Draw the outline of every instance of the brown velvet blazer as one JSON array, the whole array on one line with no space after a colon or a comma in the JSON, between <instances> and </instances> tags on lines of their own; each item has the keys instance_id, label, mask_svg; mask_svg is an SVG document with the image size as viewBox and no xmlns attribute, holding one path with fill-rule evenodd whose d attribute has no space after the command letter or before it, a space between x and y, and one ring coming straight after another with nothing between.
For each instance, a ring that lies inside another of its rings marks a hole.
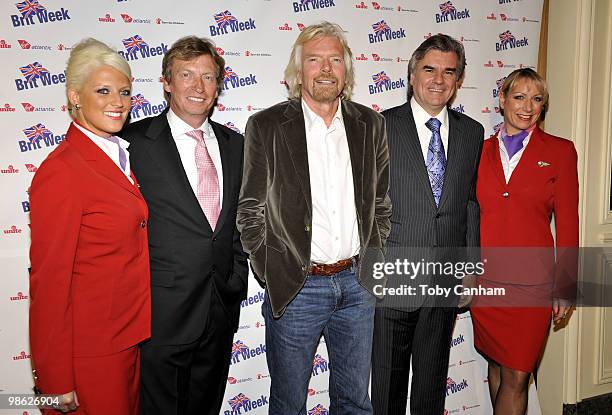
<instances>
[{"instance_id":1,"label":"brown velvet blazer","mask_svg":"<svg viewBox=\"0 0 612 415\"><path fill-rule=\"evenodd\" d=\"M312 209L309 169L308 160L304 117L300 99L295 99L277 104L250 117L246 127L243 178L238 207L237 222L244 250L250 255L251 266L258 280L266 286L274 316L279 317L304 284L310 262ZM383 261L382 249L390 232L391 203L389 197L389 156L384 118L369 108L353 102L341 100L342 113L346 131L353 175L355 200L361 248L359 274L360 283L370 290L376 282L367 276L367 270L372 261Z\"/></svg>"}]
</instances>

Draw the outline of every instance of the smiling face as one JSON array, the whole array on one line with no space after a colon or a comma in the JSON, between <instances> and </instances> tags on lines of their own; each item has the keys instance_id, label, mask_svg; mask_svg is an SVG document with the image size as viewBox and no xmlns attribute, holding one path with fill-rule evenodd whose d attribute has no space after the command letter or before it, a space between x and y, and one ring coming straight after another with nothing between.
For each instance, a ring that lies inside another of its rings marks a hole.
<instances>
[{"instance_id":1,"label":"smiling face","mask_svg":"<svg viewBox=\"0 0 612 415\"><path fill-rule=\"evenodd\" d=\"M102 66L91 73L79 91L73 90L68 90L68 96L73 108L78 104L80 108L73 112L76 119L81 125L100 137L108 137L121 130L129 113L130 108L131 82L123 73L110 66Z\"/></svg>"},{"instance_id":2,"label":"smiling face","mask_svg":"<svg viewBox=\"0 0 612 415\"><path fill-rule=\"evenodd\" d=\"M208 55L202 55L190 60L175 59L172 64L172 75L170 81L164 80L164 90L170 94L170 107L175 114L188 124L194 128L200 127L208 115L218 95L217 86L217 68L212 57Z\"/></svg>"},{"instance_id":3,"label":"smiling face","mask_svg":"<svg viewBox=\"0 0 612 415\"><path fill-rule=\"evenodd\" d=\"M342 92L345 84L346 70L344 59L344 51L341 43L336 37L326 36L312 39L304 44L302 48L301 61L301 70L298 78L301 85L301 89L302 97L311 108L318 106L317 104L325 104L334 102Z\"/></svg>"},{"instance_id":4,"label":"smiling face","mask_svg":"<svg viewBox=\"0 0 612 415\"><path fill-rule=\"evenodd\" d=\"M538 87L534 81L524 78L518 78L506 96L503 92L500 95L500 106L504 111L504 120L506 131L509 135L513 135L523 130L527 130L537 122L540 117L543 107L544 98L543 93Z\"/></svg>"},{"instance_id":5,"label":"smiling face","mask_svg":"<svg viewBox=\"0 0 612 415\"><path fill-rule=\"evenodd\" d=\"M419 105L432 116L436 116L447 104L453 96L458 86L457 71L457 55L453 52L444 52L437 50L429 50L421 60L416 63L415 69L410 76L410 81L413 91L413 96Z\"/></svg>"}]
</instances>

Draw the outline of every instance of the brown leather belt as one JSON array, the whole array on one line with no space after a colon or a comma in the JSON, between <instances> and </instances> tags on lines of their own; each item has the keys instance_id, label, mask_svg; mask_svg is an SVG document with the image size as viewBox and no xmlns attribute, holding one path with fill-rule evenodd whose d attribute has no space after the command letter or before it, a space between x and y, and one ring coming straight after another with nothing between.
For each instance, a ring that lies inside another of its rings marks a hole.
<instances>
[{"instance_id":1,"label":"brown leather belt","mask_svg":"<svg viewBox=\"0 0 612 415\"><path fill-rule=\"evenodd\" d=\"M311 263L308 273L311 275L330 276L349 268L358 261L359 257L358 255L351 258L344 259L332 264L327 264Z\"/></svg>"}]
</instances>

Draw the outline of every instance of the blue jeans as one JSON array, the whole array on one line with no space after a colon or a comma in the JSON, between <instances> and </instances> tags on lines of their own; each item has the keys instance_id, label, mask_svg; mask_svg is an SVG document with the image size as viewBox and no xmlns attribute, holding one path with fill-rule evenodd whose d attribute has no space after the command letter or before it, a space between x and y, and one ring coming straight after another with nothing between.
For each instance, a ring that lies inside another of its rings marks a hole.
<instances>
[{"instance_id":1,"label":"blue jeans","mask_svg":"<svg viewBox=\"0 0 612 415\"><path fill-rule=\"evenodd\" d=\"M369 375L373 330L373 319L375 307L375 297L360 285L357 279L354 267L330 276L307 276L304 286L288 306L283 315L277 319L273 319L267 291L262 309L266 325L266 356L271 379L269 415L306 415L307 390L313 367L313 360L321 335L325 337L329 358L329 377L330 415L351 414L372 414L372 407L368 393Z\"/></svg>"}]
</instances>

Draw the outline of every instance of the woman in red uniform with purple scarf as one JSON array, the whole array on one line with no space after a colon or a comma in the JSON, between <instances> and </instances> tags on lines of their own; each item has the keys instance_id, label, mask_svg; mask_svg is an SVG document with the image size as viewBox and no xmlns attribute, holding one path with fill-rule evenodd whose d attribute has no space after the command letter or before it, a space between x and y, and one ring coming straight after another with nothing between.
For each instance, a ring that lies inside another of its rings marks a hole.
<instances>
[{"instance_id":1,"label":"woman in red uniform with purple scarf","mask_svg":"<svg viewBox=\"0 0 612 415\"><path fill-rule=\"evenodd\" d=\"M505 80L500 92L500 107L505 120L496 135L485 141L478 172L477 195L481 211L481 234L482 256L487 262L484 275L479 278L480 286L486 288L504 288L505 296L481 296L474 299L472 314L476 349L489 361L488 374L490 395L495 415L524 414L527 407L528 384L544 346L552 318L556 322L565 318L574 297L578 238L578 197L577 154L571 141L547 134L536 125L544 116L548 106L548 93L545 80L532 69L522 68L512 72ZM553 239L550 225L553 214L555 235Z\"/></svg>"}]
</instances>

